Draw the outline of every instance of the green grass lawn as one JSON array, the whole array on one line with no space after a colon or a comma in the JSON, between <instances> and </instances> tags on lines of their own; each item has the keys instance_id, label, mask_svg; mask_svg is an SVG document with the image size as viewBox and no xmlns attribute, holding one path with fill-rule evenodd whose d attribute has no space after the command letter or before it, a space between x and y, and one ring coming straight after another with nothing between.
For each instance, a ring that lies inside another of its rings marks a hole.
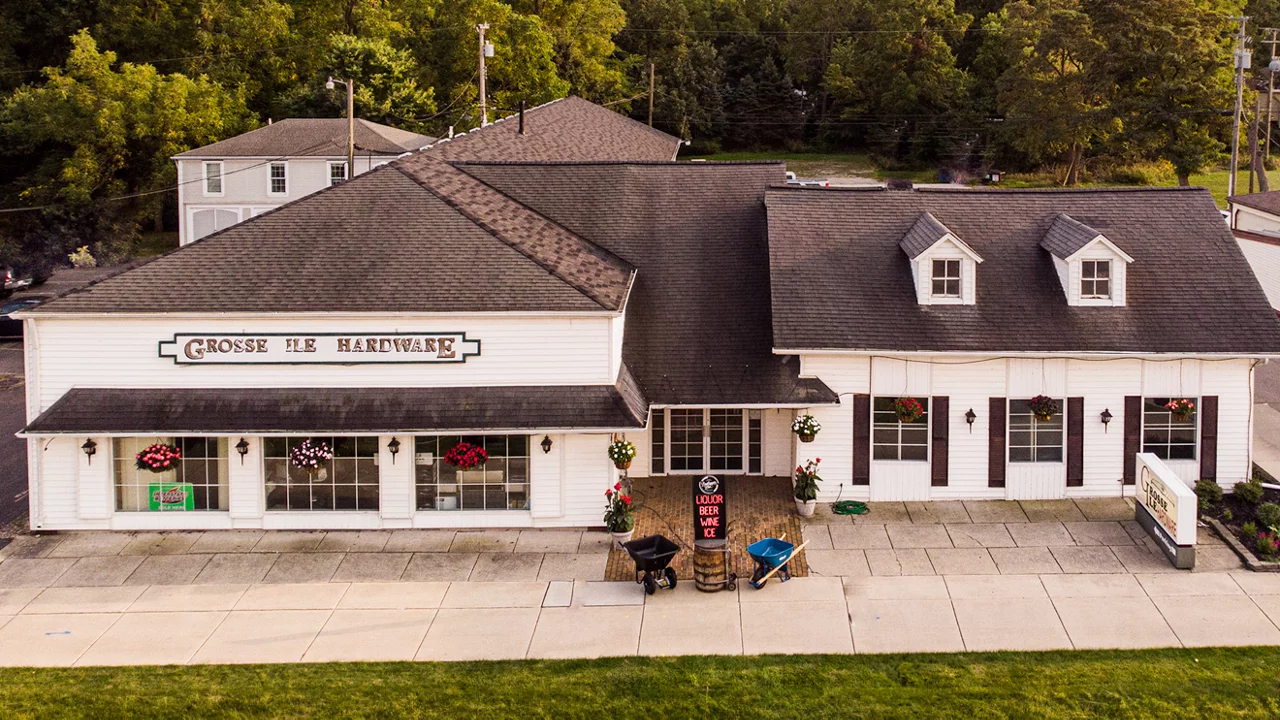
<instances>
[{"instance_id":1,"label":"green grass lawn","mask_svg":"<svg viewBox=\"0 0 1280 720\"><path fill-rule=\"evenodd\" d=\"M58 669L12 669L0 671L0 718L116 717L147 718L228 717L336 718L340 717L541 718L819 718L842 717L900 718L1079 717L1172 718L1273 718L1280 714L1280 647L1117 652L1000 653L932 655L648 658L446 664L406 663Z\"/></svg>"}]
</instances>

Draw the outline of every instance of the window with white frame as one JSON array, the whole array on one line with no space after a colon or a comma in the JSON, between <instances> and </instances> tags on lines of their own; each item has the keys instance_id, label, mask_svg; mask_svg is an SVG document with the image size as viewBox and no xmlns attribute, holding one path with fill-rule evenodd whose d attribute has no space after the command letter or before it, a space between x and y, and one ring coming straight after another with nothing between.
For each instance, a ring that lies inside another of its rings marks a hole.
<instances>
[{"instance_id":1,"label":"window with white frame","mask_svg":"<svg viewBox=\"0 0 1280 720\"><path fill-rule=\"evenodd\" d=\"M529 510L529 461L530 438L524 435L485 435L481 436L425 436L415 438L414 451L416 506L418 510ZM446 454L462 442L485 449L487 460L475 468L462 469L445 461Z\"/></svg>"},{"instance_id":2,"label":"window with white frame","mask_svg":"<svg viewBox=\"0 0 1280 720\"><path fill-rule=\"evenodd\" d=\"M120 437L113 440L115 506L118 511L228 511L227 438L201 437ZM153 443L175 446L182 457L173 468L159 473L137 468L136 455Z\"/></svg>"},{"instance_id":3,"label":"window with white frame","mask_svg":"<svg viewBox=\"0 0 1280 720\"><path fill-rule=\"evenodd\" d=\"M325 436L321 437L272 437L263 439L266 510L313 511L336 510L379 510L378 437ZM323 447L332 456L312 469L296 466L291 459L293 451L306 439L313 448Z\"/></svg>"},{"instance_id":4,"label":"window with white frame","mask_svg":"<svg viewBox=\"0 0 1280 720\"><path fill-rule=\"evenodd\" d=\"M655 474L670 474L712 472L734 474L758 474L762 472L763 416L762 411L731 408L702 409L692 408L655 409L651 429L651 472Z\"/></svg>"},{"instance_id":5,"label":"window with white frame","mask_svg":"<svg viewBox=\"0 0 1280 720\"><path fill-rule=\"evenodd\" d=\"M347 162L329 162L329 185L336 185L348 179L347 166Z\"/></svg>"},{"instance_id":6,"label":"window with white frame","mask_svg":"<svg viewBox=\"0 0 1280 720\"><path fill-rule=\"evenodd\" d=\"M1193 410L1185 416L1176 415L1167 405L1176 398L1162 397L1152 397L1143 399L1143 436L1142 451L1153 454L1164 460L1195 460L1197 456L1197 413ZM1192 402L1198 405L1198 400L1192 398Z\"/></svg>"},{"instance_id":7,"label":"window with white frame","mask_svg":"<svg viewBox=\"0 0 1280 720\"><path fill-rule=\"evenodd\" d=\"M224 193L223 184L223 163L220 161L207 161L203 163L204 185L204 195L209 196L220 196Z\"/></svg>"},{"instance_id":8,"label":"window with white frame","mask_svg":"<svg viewBox=\"0 0 1280 720\"><path fill-rule=\"evenodd\" d=\"M1035 416L1031 409L1029 400L1010 400L1008 419L1008 450L1010 462L1063 462L1064 424L1064 416L1062 412L1055 413L1049 420L1043 420Z\"/></svg>"},{"instance_id":9,"label":"window with white frame","mask_svg":"<svg viewBox=\"0 0 1280 720\"><path fill-rule=\"evenodd\" d=\"M667 411L669 416L670 433L669 438L669 468L671 472L700 471L704 470L704 411L700 409L672 409Z\"/></svg>"},{"instance_id":10,"label":"window with white frame","mask_svg":"<svg viewBox=\"0 0 1280 720\"><path fill-rule=\"evenodd\" d=\"M1081 297L1087 299L1111 299L1111 262L1107 260L1083 260L1081 264Z\"/></svg>"},{"instance_id":11,"label":"window with white frame","mask_svg":"<svg viewBox=\"0 0 1280 720\"><path fill-rule=\"evenodd\" d=\"M269 195L283 195L287 194L287 164L282 162L280 163L271 163L269 167Z\"/></svg>"},{"instance_id":12,"label":"window with white frame","mask_svg":"<svg viewBox=\"0 0 1280 720\"><path fill-rule=\"evenodd\" d=\"M873 401L873 460L891 460L924 461L928 459L929 435L928 431L929 415L929 398L914 398L924 410L923 415L911 422L903 422L896 411L895 402L899 398L887 397L876 397Z\"/></svg>"},{"instance_id":13,"label":"window with white frame","mask_svg":"<svg viewBox=\"0 0 1280 720\"><path fill-rule=\"evenodd\" d=\"M932 296L936 298L961 298L961 259L934 259L932 263Z\"/></svg>"}]
</instances>

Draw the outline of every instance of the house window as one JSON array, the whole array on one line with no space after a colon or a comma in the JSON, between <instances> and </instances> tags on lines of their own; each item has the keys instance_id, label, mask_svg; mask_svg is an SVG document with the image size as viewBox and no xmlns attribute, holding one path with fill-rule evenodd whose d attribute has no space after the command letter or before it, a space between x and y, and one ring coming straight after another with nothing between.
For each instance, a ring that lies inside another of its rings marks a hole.
<instances>
[{"instance_id":1,"label":"house window","mask_svg":"<svg viewBox=\"0 0 1280 720\"><path fill-rule=\"evenodd\" d=\"M347 171L347 162L329 162L329 182L330 186L339 184L348 178Z\"/></svg>"},{"instance_id":2,"label":"house window","mask_svg":"<svg viewBox=\"0 0 1280 720\"><path fill-rule=\"evenodd\" d=\"M738 409L711 409L710 414L710 470L715 471L741 471L743 467L744 434L743 411Z\"/></svg>"},{"instance_id":3,"label":"house window","mask_svg":"<svg viewBox=\"0 0 1280 720\"><path fill-rule=\"evenodd\" d=\"M665 447L666 443L665 430L665 422L666 414L664 410L651 410L651 472L656 475L665 474Z\"/></svg>"},{"instance_id":4,"label":"house window","mask_svg":"<svg viewBox=\"0 0 1280 720\"><path fill-rule=\"evenodd\" d=\"M414 460L417 509L426 511L445 510L529 510L529 455L530 437L523 435L485 435L481 436L425 436L415 438ZM465 470L444 461L444 456L462 441L485 449L488 459L483 465Z\"/></svg>"},{"instance_id":5,"label":"house window","mask_svg":"<svg viewBox=\"0 0 1280 720\"><path fill-rule=\"evenodd\" d=\"M220 160L216 162L203 162L204 180L204 194L207 196L221 196L223 193L223 164Z\"/></svg>"},{"instance_id":6,"label":"house window","mask_svg":"<svg viewBox=\"0 0 1280 720\"><path fill-rule=\"evenodd\" d=\"M961 266L961 260L932 260L932 296L936 298L961 298L961 282L960 278Z\"/></svg>"},{"instance_id":7,"label":"house window","mask_svg":"<svg viewBox=\"0 0 1280 720\"><path fill-rule=\"evenodd\" d=\"M1111 299L1110 261L1087 261L1081 261L1081 297L1089 299Z\"/></svg>"},{"instance_id":8,"label":"house window","mask_svg":"<svg viewBox=\"0 0 1280 720\"><path fill-rule=\"evenodd\" d=\"M909 423L900 421L894 409L894 403L897 398L889 397L875 397L873 403L873 460L895 460L924 461L928 459L928 444L929 440L928 425L928 414L929 402L928 398L914 398L926 411L921 417Z\"/></svg>"},{"instance_id":9,"label":"house window","mask_svg":"<svg viewBox=\"0 0 1280 720\"><path fill-rule=\"evenodd\" d=\"M670 468L671 472L692 471L700 471L704 469L703 458L703 409L672 409L668 411L670 415Z\"/></svg>"},{"instance_id":10,"label":"house window","mask_svg":"<svg viewBox=\"0 0 1280 720\"><path fill-rule=\"evenodd\" d=\"M1037 418L1031 411L1028 400L1010 400L1008 420L1008 449L1010 462L1063 462L1064 418L1062 411L1057 413L1048 421Z\"/></svg>"},{"instance_id":11,"label":"house window","mask_svg":"<svg viewBox=\"0 0 1280 720\"><path fill-rule=\"evenodd\" d=\"M113 439L114 486L117 511L224 511L228 509L227 439L195 437L123 437ZM177 446L182 458L173 469L160 473L136 469L136 455L147 446L158 443Z\"/></svg>"},{"instance_id":12,"label":"house window","mask_svg":"<svg viewBox=\"0 0 1280 720\"><path fill-rule=\"evenodd\" d=\"M759 412L733 408L701 409L673 408L655 411L651 429L651 471L655 474L717 472L736 474L762 472L762 416Z\"/></svg>"},{"instance_id":13,"label":"house window","mask_svg":"<svg viewBox=\"0 0 1280 720\"><path fill-rule=\"evenodd\" d=\"M285 437L265 438L263 442L266 502L266 510L320 511L379 510L379 494L378 441L376 437ZM324 445L332 452L332 458L321 462L318 468L309 470L295 466L290 459L290 453L305 440L309 440L313 446Z\"/></svg>"},{"instance_id":14,"label":"house window","mask_svg":"<svg viewBox=\"0 0 1280 720\"><path fill-rule=\"evenodd\" d=\"M1144 398L1143 423L1143 452L1151 453L1164 460L1195 460L1197 455L1197 415L1194 411L1184 419L1179 419L1165 406L1174 398L1161 397L1157 398ZM1191 401L1199 404L1198 398Z\"/></svg>"},{"instance_id":15,"label":"house window","mask_svg":"<svg viewBox=\"0 0 1280 720\"><path fill-rule=\"evenodd\" d=\"M270 163L269 195L282 195L287 194L287 165L284 163Z\"/></svg>"}]
</instances>

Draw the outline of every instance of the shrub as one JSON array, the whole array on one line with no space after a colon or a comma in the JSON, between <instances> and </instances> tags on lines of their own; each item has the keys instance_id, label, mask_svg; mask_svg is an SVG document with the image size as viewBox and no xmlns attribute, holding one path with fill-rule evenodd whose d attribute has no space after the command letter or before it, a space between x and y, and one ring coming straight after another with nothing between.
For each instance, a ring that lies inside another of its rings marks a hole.
<instances>
[{"instance_id":1,"label":"shrub","mask_svg":"<svg viewBox=\"0 0 1280 720\"><path fill-rule=\"evenodd\" d=\"M1141 162L1124 165L1114 166L1106 173L1106 179L1110 184L1151 186L1171 184L1175 177L1172 165L1167 162Z\"/></svg>"},{"instance_id":2,"label":"shrub","mask_svg":"<svg viewBox=\"0 0 1280 720\"><path fill-rule=\"evenodd\" d=\"M1244 537L1251 538L1257 535L1258 531L1256 523L1252 521L1246 521L1241 527L1241 533Z\"/></svg>"},{"instance_id":3,"label":"shrub","mask_svg":"<svg viewBox=\"0 0 1280 720\"><path fill-rule=\"evenodd\" d=\"M1269 533L1259 533L1256 546L1259 554L1265 558L1269 558L1275 555L1280 548L1280 542L1274 532Z\"/></svg>"},{"instance_id":4,"label":"shrub","mask_svg":"<svg viewBox=\"0 0 1280 720\"><path fill-rule=\"evenodd\" d=\"M1260 503L1264 493L1264 489L1259 482L1252 481L1235 483L1233 490L1236 497L1245 502L1251 505L1256 505Z\"/></svg>"},{"instance_id":5,"label":"shrub","mask_svg":"<svg viewBox=\"0 0 1280 720\"><path fill-rule=\"evenodd\" d=\"M1195 492L1198 498L1198 507L1203 511L1222 501L1224 493L1220 486L1213 480L1201 479L1196 481L1195 486Z\"/></svg>"},{"instance_id":6,"label":"shrub","mask_svg":"<svg viewBox=\"0 0 1280 720\"><path fill-rule=\"evenodd\" d=\"M1232 512L1229 508L1224 508L1222 512L1222 519L1227 522L1231 522L1234 518L1234 514Z\"/></svg>"},{"instance_id":7,"label":"shrub","mask_svg":"<svg viewBox=\"0 0 1280 720\"><path fill-rule=\"evenodd\" d=\"M1264 503L1258 506L1256 513L1257 520L1260 525L1267 528L1280 528L1280 505L1273 503Z\"/></svg>"}]
</instances>

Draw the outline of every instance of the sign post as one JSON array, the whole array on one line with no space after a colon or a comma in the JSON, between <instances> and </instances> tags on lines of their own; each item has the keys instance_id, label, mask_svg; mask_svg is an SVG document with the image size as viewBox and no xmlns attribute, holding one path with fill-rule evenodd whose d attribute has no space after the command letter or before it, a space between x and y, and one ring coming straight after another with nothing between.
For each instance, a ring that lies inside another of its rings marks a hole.
<instances>
[{"instance_id":1,"label":"sign post","mask_svg":"<svg viewBox=\"0 0 1280 720\"><path fill-rule=\"evenodd\" d=\"M723 541L727 536L726 530L727 520L725 506L725 498L721 480L715 476L708 475L701 478L695 478L693 484L694 534L695 542L708 541Z\"/></svg>"},{"instance_id":2,"label":"sign post","mask_svg":"<svg viewBox=\"0 0 1280 720\"><path fill-rule=\"evenodd\" d=\"M1136 507L1135 515L1138 522L1151 535L1174 566L1180 569L1194 568L1197 519L1197 495L1162 461L1151 453L1139 453L1137 457Z\"/></svg>"}]
</instances>

